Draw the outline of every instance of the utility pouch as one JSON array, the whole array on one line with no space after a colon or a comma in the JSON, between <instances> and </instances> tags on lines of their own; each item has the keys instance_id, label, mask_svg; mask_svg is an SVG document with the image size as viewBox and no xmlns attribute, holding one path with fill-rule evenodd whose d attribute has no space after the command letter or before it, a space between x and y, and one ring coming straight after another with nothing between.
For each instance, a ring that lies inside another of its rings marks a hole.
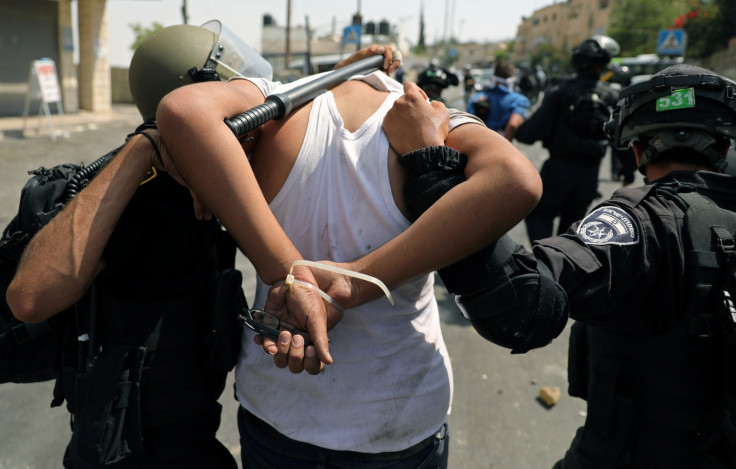
<instances>
[{"instance_id":1,"label":"utility pouch","mask_svg":"<svg viewBox=\"0 0 736 469\"><path fill-rule=\"evenodd\" d=\"M127 345L106 345L98 355L91 361L87 371L77 373L74 387L75 423L73 427L74 434L70 449L71 454L88 463L98 465L115 463L134 453L142 450L142 440L140 418L140 376L146 351L145 347L134 348Z\"/></svg>"},{"instance_id":2,"label":"utility pouch","mask_svg":"<svg viewBox=\"0 0 736 469\"><path fill-rule=\"evenodd\" d=\"M241 346L242 334L242 327L237 317L243 308L247 308L247 302L242 287L242 273L235 269L229 269L215 274L213 283L212 312L211 325L209 333L205 339L209 347L210 366L213 371L220 372L229 372L235 366Z\"/></svg>"},{"instance_id":3,"label":"utility pouch","mask_svg":"<svg viewBox=\"0 0 736 469\"><path fill-rule=\"evenodd\" d=\"M568 394L573 397L577 397L587 401L588 397L589 368L588 361L586 333L585 324L578 322L574 322L571 327L569 341L568 381Z\"/></svg>"}]
</instances>

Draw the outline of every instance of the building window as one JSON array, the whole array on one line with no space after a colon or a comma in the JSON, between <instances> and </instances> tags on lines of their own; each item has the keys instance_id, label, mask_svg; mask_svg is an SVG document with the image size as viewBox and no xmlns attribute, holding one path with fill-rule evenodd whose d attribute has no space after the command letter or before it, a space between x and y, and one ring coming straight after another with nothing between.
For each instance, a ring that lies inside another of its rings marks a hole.
<instances>
[{"instance_id":1,"label":"building window","mask_svg":"<svg viewBox=\"0 0 736 469\"><path fill-rule=\"evenodd\" d=\"M599 0L599 7L600 9L604 9L608 7L609 5L609 0Z\"/></svg>"}]
</instances>

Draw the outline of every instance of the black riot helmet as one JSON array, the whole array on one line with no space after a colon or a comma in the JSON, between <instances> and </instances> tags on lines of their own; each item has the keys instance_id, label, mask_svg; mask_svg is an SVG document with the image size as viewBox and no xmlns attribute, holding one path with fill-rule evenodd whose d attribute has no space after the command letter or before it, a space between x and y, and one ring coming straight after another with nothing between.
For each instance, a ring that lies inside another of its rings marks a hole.
<instances>
[{"instance_id":1,"label":"black riot helmet","mask_svg":"<svg viewBox=\"0 0 736 469\"><path fill-rule=\"evenodd\" d=\"M426 86L431 86L443 89L448 87L449 85L447 74L445 70L432 63L429 67L420 72L417 78L417 84L420 88L424 88Z\"/></svg>"},{"instance_id":2,"label":"black riot helmet","mask_svg":"<svg viewBox=\"0 0 736 469\"><path fill-rule=\"evenodd\" d=\"M578 68L582 66L589 65L604 67L609 63L612 58L620 53L620 47L618 43L610 37L601 35L596 35L584 41L578 46L573 49L572 54L572 63L574 67Z\"/></svg>"},{"instance_id":3,"label":"black riot helmet","mask_svg":"<svg viewBox=\"0 0 736 469\"><path fill-rule=\"evenodd\" d=\"M689 149L706 157L708 162L721 173L726 169L722 153L714 146L728 139L736 139L736 83L703 68L684 64L679 64L668 67L652 76L649 80L626 87L621 92L611 120L605 125L605 130L612 142L619 148L624 149L634 140L640 139L646 142L646 148L642 156L642 167L672 149Z\"/></svg>"}]
</instances>

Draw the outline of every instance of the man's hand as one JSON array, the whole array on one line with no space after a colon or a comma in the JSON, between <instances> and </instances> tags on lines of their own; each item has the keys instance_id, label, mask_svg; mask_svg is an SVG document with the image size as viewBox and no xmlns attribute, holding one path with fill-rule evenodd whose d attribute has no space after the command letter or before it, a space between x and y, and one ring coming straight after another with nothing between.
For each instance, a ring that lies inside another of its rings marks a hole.
<instances>
[{"instance_id":1,"label":"man's hand","mask_svg":"<svg viewBox=\"0 0 736 469\"><path fill-rule=\"evenodd\" d=\"M282 332L277 342L261 336L256 336L255 342L263 346L265 351L274 355L274 363L281 368L287 367L295 374L305 370L311 374L317 374L324 368L324 364L317 358L312 346L305 347L302 337L293 336L287 331L296 328L307 330L311 339L313 332L308 321L318 321L321 315L320 304L325 307L324 321L326 325L325 330L330 331L343 317L342 311L318 297L320 303L315 303L314 290L300 285L288 285L279 283L270 288L265 308L268 312L277 316L286 330ZM310 269L318 286L343 308L347 309L376 298L382 294L379 288L372 288L372 284L353 277L322 269ZM337 264L326 260L319 263L350 269L348 264Z\"/></svg>"},{"instance_id":2,"label":"man's hand","mask_svg":"<svg viewBox=\"0 0 736 469\"><path fill-rule=\"evenodd\" d=\"M335 70L369 57L376 55L383 55L384 59L383 70L388 74L395 72L400 67L402 58L401 52L387 45L372 45L368 47L360 50L354 54L338 62L333 69Z\"/></svg>"},{"instance_id":3,"label":"man's hand","mask_svg":"<svg viewBox=\"0 0 736 469\"><path fill-rule=\"evenodd\" d=\"M263 346L265 351L274 355L274 363L280 368L288 367L294 374L305 370L311 374L316 374L323 370L325 364L331 364L333 360L329 353L327 331L333 328L342 318L342 310L324 302L318 292L317 285L343 307L351 307L352 284L349 279L345 279L341 275L319 269L313 271L305 266L294 266L293 273L296 279L308 283L312 287L297 283L289 285L282 283L271 286L264 309L279 318L283 329L277 342L261 336L256 336L255 342ZM296 328L308 331L313 344L305 347L303 337L296 335L292 336L288 331Z\"/></svg>"},{"instance_id":4,"label":"man's hand","mask_svg":"<svg viewBox=\"0 0 736 469\"><path fill-rule=\"evenodd\" d=\"M449 132L449 114L444 104L437 101L428 102L426 93L414 83L408 82L404 84L404 96L396 100L392 108L387 113L383 123L383 129L387 136L391 146L398 155L402 155L411 151L430 146L443 145Z\"/></svg>"},{"instance_id":5,"label":"man's hand","mask_svg":"<svg viewBox=\"0 0 736 469\"><path fill-rule=\"evenodd\" d=\"M310 374L316 375L323 370L325 365L333 362L329 354L323 355L324 361L319 358L316 347L318 341L321 347L327 348L327 330L334 326L342 317L342 313L330 305L325 305L321 297L312 289L299 285L287 285L282 282L270 288L264 309L279 318L283 330L280 334L277 342L260 335L255 336L255 342L263 346L264 350L274 356L274 362L277 367L284 368L288 367L292 373L299 373L306 370ZM308 331L310 338L314 344L305 346L304 338L299 334L292 335L289 331L296 328Z\"/></svg>"}]
</instances>

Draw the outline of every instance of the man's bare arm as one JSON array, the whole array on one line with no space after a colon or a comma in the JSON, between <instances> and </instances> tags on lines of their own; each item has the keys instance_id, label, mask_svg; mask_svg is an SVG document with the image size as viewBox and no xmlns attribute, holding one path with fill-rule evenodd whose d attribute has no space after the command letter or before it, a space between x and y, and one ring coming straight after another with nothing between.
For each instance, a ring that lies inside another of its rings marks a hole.
<instances>
[{"instance_id":1,"label":"man's bare arm","mask_svg":"<svg viewBox=\"0 0 736 469\"><path fill-rule=\"evenodd\" d=\"M542 187L538 171L528 159L505 138L482 125L466 124L456 128L447 135L446 145L456 149L467 156L468 161L465 171L466 181L451 190L429 209L406 231L375 251L352 263L351 268L379 278L392 288L412 277L439 269L466 257L493 242L522 220L539 201ZM383 127L390 141L408 140L408 134L425 135L424 146L436 145L436 120L431 117L436 110L424 98L415 84L406 84L401 113L411 113L413 118L409 119L396 113L388 113ZM367 286L374 298L382 294L371 286Z\"/></svg>"}]
</instances>

